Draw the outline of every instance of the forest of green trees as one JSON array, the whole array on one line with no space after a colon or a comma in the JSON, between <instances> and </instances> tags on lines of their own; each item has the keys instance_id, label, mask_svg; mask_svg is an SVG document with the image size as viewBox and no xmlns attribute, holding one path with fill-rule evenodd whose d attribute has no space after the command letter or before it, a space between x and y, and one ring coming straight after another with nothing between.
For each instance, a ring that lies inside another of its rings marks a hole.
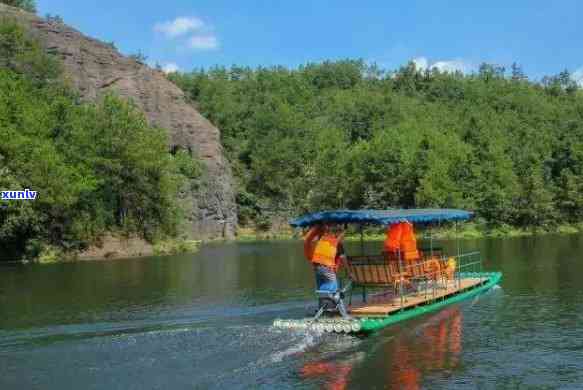
<instances>
[{"instance_id":1,"label":"forest of green trees","mask_svg":"<svg viewBox=\"0 0 583 390\"><path fill-rule=\"evenodd\" d=\"M82 249L106 232L133 234L152 240L176 235L181 216L177 193L187 178L199 176L199 165L186 153L169 154L166 130L150 127L143 114L129 102L111 95L94 104L82 103L76 93L66 85L59 62L45 53L20 25L10 20L0 20L0 190L32 189L40 194L34 202L0 202L0 259L36 258L47 248L64 251Z\"/></svg>"},{"instance_id":2,"label":"forest of green trees","mask_svg":"<svg viewBox=\"0 0 583 390\"><path fill-rule=\"evenodd\" d=\"M237 179L237 198L240 225L268 229L274 217L288 217L309 211L337 208L451 207L475 210L479 223L488 228L553 229L566 224L583 226L583 92L567 71L535 82L529 80L517 64L510 69L484 64L474 74L442 73L437 70L417 69L413 63L391 73L356 59L303 65L294 70L284 67L218 67L168 75L185 92L193 104L221 130L223 142ZM43 248L82 249L104 233L113 231L138 235L150 240L177 235L181 217L176 195L183 184L201 175L200 165L184 152L169 154L166 130L151 127L133 104L111 95L96 103L82 103L74 90L66 86L59 61L46 54L18 23L1 20L0 31L0 189L31 189L43 194L34 202L4 202L0 204L0 251L2 258L37 257ZM5 3L33 11L36 4L31 0L0 0Z\"/></svg>"},{"instance_id":3,"label":"forest of green trees","mask_svg":"<svg viewBox=\"0 0 583 390\"><path fill-rule=\"evenodd\" d=\"M293 215L301 212L333 208L455 207L474 210L485 226L552 229L558 225L583 222L583 93L566 71L538 82L529 81L519 66L513 65L510 70L484 63L475 74L443 73L436 70L418 70L413 63L394 72L387 72L359 61L346 60L301 66L297 69L278 67L252 69L243 67L217 68L170 75L171 79L184 90L205 116L218 126L239 183L238 198L240 222L266 228L272 215Z\"/></svg>"}]
</instances>

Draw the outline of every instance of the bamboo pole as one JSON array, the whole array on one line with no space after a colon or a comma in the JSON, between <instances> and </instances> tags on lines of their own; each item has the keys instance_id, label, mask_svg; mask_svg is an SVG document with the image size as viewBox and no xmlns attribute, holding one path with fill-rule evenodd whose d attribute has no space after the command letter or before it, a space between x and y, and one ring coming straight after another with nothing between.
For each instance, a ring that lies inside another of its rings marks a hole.
<instances>
[{"instance_id":1,"label":"bamboo pole","mask_svg":"<svg viewBox=\"0 0 583 390\"><path fill-rule=\"evenodd\" d=\"M457 288L459 289L461 286L461 274L460 276L461 268L461 254L460 241L457 220L455 223L456 240L457 254L457 266L458 270L456 280L457 278Z\"/></svg>"},{"instance_id":2,"label":"bamboo pole","mask_svg":"<svg viewBox=\"0 0 583 390\"><path fill-rule=\"evenodd\" d=\"M361 255L364 256L364 246L363 229L363 224L359 224L360 236L360 241Z\"/></svg>"}]
</instances>

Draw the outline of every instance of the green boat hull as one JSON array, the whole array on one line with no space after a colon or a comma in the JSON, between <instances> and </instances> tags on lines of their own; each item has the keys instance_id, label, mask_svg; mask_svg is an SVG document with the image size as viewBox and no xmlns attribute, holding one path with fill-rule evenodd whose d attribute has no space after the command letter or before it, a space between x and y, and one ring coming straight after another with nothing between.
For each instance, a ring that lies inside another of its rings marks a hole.
<instances>
[{"instance_id":1,"label":"green boat hull","mask_svg":"<svg viewBox=\"0 0 583 390\"><path fill-rule=\"evenodd\" d=\"M502 273L498 272L474 272L470 273L463 273L461 277L480 277L484 278L484 282L446 297L437 298L434 300L430 300L422 305L404 309L400 311L385 317L370 317L360 318L361 328L359 333L370 333L384 328L399 322L403 321L429 313L437 311L449 305L463 301L476 296L489 290L498 284L502 277Z\"/></svg>"}]
</instances>

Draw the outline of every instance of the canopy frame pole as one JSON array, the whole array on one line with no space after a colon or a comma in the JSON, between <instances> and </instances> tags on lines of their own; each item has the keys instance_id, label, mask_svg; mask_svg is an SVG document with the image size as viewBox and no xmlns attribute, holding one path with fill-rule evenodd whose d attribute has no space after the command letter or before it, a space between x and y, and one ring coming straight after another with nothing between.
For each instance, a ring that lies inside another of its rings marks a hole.
<instances>
[{"instance_id":1,"label":"canopy frame pole","mask_svg":"<svg viewBox=\"0 0 583 390\"><path fill-rule=\"evenodd\" d=\"M457 257L457 275L456 279L457 283L457 288L459 289L461 285L461 277L460 273L461 269L461 251L459 233L458 223L459 222L455 221L455 233L456 237Z\"/></svg>"},{"instance_id":2,"label":"canopy frame pole","mask_svg":"<svg viewBox=\"0 0 583 390\"><path fill-rule=\"evenodd\" d=\"M363 224L359 224L360 236L360 243L361 255L364 256L364 245L363 228Z\"/></svg>"},{"instance_id":3,"label":"canopy frame pole","mask_svg":"<svg viewBox=\"0 0 583 390\"><path fill-rule=\"evenodd\" d=\"M361 223L359 224L360 242L360 246L361 256L365 256L364 245L363 228L363 224ZM366 303L366 286L363 285L362 290L362 298L365 303Z\"/></svg>"},{"instance_id":4,"label":"canopy frame pole","mask_svg":"<svg viewBox=\"0 0 583 390\"><path fill-rule=\"evenodd\" d=\"M429 225L429 229L430 247L430 257L433 258L433 228L432 224Z\"/></svg>"},{"instance_id":5,"label":"canopy frame pole","mask_svg":"<svg viewBox=\"0 0 583 390\"><path fill-rule=\"evenodd\" d=\"M402 267L402 260L401 251L399 248L398 252L398 256L399 276L399 289L400 301L401 309L402 309L404 305L403 286L404 279Z\"/></svg>"}]
</instances>

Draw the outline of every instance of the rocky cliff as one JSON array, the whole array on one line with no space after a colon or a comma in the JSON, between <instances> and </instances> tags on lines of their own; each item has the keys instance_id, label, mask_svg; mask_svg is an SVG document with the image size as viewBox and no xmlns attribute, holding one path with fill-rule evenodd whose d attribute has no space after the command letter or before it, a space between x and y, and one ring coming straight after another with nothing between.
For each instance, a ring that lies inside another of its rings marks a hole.
<instances>
[{"instance_id":1,"label":"rocky cliff","mask_svg":"<svg viewBox=\"0 0 583 390\"><path fill-rule=\"evenodd\" d=\"M151 124L168 129L171 137L169 149L184 148L200 158L206 168L204 181L198 190L186 193L183 200L188 207L188 223L184 230L190 238L210 238L223 237L230 238L234 236L237 223L233 178L229 164L224 155L220 140L220 131L197 112L195 108L187 102L183 92L166 78L164 74L121 54L113 46L85 36L67 25L54 21L46 20L12 7L0 3L0 17L16 18L28 27L32 34L36 36L48 51L61 59L64 66L67 77L84 99L92 100L97 99L108 91L114 91L121 96L132 100L143 110Z\"/></svg>"}]
</instances>

